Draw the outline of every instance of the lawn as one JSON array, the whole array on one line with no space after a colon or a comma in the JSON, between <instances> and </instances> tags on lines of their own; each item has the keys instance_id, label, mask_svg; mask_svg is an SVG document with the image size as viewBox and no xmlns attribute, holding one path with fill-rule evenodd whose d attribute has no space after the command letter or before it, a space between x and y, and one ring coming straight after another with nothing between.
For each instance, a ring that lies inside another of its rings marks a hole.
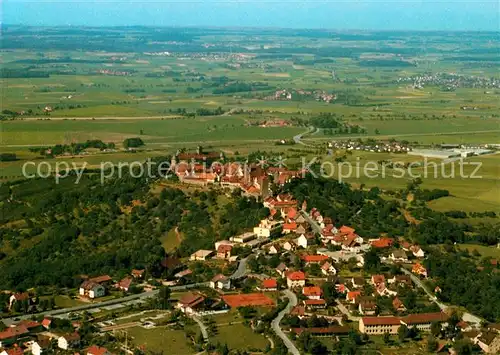
<instances>
[{"instance_id":1,"label":"lawn","mask_svg":"<svg viewBox=\"0 0 500 355\"><path fill-rule=\"evenodd\" d=\"M235 324L231 324L221 325L217 327L217 334L210 338L212 342L226 343L230 349L243 349L250 350L255 349L264 350L269 343L269 342L263 335L256 333L249 327L241 323Z\"/></svg>"},{"instance_id":2,"label":"lawn","mask_svg":"<svg viewBox=\"0 0 500 355\"><path fill-rule=\"evenodd\" d=\"M147 350L162 353L174 355L189 355L194 353L187 340L183 331L179 330L172 330L162 326L151 329L146 329L139 327L130 328L127 333L132 337L132 341L135 346L144 346Z\"/></svg>"},{"instance_id":3,"label":"lawn","mask_svg":"<svg viewBox=\"0 0 500 355\"><path fill-rule=\"evenodd\" d=\"M482 257L490 257L500 259L500 248L493 246L476 245L470 244L460 244L456 246L464 251L465 249L471 252L475 250L479 252L480 253Z\"/></svg>"},{"instance_id":4,"label":"lawn","mask_svg":"<svg viewBox=\"0 0 500 355\"><path fill-rule=\"evenodd\" d=\"M182 238L180 233L178 237L176 231L175 233L175 228L173 228L167 233L163 235L160 239L161 242L164 249L168 252L172 251L177 247L180 245L182 239L178 239Z\"/></svg>"}]
</instances>

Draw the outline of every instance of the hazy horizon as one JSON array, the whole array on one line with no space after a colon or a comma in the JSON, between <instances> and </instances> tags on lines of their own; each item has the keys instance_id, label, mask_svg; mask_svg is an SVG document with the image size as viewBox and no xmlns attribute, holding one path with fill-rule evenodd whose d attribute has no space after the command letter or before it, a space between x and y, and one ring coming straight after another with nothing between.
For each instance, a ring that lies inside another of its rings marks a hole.
<instances>
[{"instance_id":1,"label":"hazy horizon","mask_svg":"<svg viewBox=\"0 0 500 355\"><path fill-rule=\"evenodd\" d=\"M409 0L395 1L336 1L280 2L260 0L244 1L217 1L213 0L181 1L176 2L168 0L158 1L150 0L140 1L41 1L7 0L2 4L2 25L54 26L84 26L95 27L128 26L197 27L232 27L355 30L458 31L499 31L500 15L500 4L496 1L474 1L434 2L430 0L413 1Z\"/></svg>"}]
</instances>

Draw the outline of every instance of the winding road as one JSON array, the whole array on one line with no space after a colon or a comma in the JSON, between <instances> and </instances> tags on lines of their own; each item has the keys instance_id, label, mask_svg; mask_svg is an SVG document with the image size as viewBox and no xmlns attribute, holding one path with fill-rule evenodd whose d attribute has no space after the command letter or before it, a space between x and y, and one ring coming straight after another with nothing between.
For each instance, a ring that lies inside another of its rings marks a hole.
<instances>
[{"instance_id":1,"label":"winding road","mask_svg":"<svg viewBox=\"0 0 500 355\"><path fill-rule=\"evenodd\" d=\"M294 344L282 330L280 326L280 323L284 316L289 313L293 307L297 305L297 298L295 294L291 291L287 289L283 291L284 295L290 300L287 305L278 315L271 323L271 327L278 337L280 337L291 354L295 355L300 355L300 352Z\"/></svg>"}]
</instances>

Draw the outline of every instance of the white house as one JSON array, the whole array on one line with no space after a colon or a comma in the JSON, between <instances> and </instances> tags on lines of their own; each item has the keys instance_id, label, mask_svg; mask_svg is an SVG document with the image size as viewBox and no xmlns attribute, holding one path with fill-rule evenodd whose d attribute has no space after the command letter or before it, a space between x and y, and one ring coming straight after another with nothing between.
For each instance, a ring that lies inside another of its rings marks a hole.
<instances>
[{"instance_id":1,"label":"white house","mask_svg":"<svg viewBox=\"0 0 500 355\"><path fill-rule=\"evenodd\" d=\"M425 257L425 253L424 252L418 245L413 245L415 246L411 246L410 249L414 256L418 258L422 258Z\"/></svg>"},{"instance_id":2,"label":"white house","mask_svg":"<svg viewBox=\"0 0 500 355\"><path fill-rule=\"evenodd\" d=\"M330 263L329 262L325 262L321 267L321 270L324 275L336 275L337 272L334 266Z\"/></svg>"},{"instance_id":3,"label":"white house","mask_svg":"<svg viewBox=\"0 0 500 355\"><path fill-rule=\"evenodd\" d=\"M38 340L33 342L31 349L33 355L40 355L46 351L46 349L48 349L50 345L50 340L46 339L48 340Z\"/></svg>"},{"instance_id":4,"label":"white house","mask_svg":"<svg viewBox=\"0 0 500 355\"><path fill-rule=\"evenodd\" d=\"M198 250L198 251L192 254L191 253L190 260L195 261L204 261L208 258L212 256L214 253L214 251L210 250Z\"/></svg>"},{"instance_id":5,"label":"white house","mask_svg":"<svg viewBox=\"0 0 500 355\"><path fill-rule=\"evenodd\" d=\"M231 283L230 279L223 275L221 274L217 274L219 275L214 276L212 280L210 282L210 287L214 289L225 289L227 290L231 288Z\"/></svg>"},{"instance_id":6,"label":"white house","mask_svg":"<svg viewBox=\"0 0 500 355\"><path fill-rule=\"evenodd\" d=\"M292 241L288 241L284 243L283 248L284 249L288 251L292 251L296 250L297 245L293 242Z\"/></svg>"},{"instance_id":7,"label":"white house","mask_svg":"<svg viewBox=\"0 0 500 355\"><path fill-rule=\"evenodd\" d=\"M278 244L272 244L268 249L268 254L275 255L273 254L278 254L280 252L281 248Z\"/></svg>"},{"instance_id":8,"label":"white house","mask_svg":"<svg viewBox=\"0 0 500 355\"><path fill-rule=\"evenodd\" d=\"M406 254L405 251L401 250L395 250L389 255L389 259L390 259L396 262L408 262L408 259Z\"/></svg>"},{"instance_id":9,"label":"white house","mask_svg":"<svg viewBox=\"0 0 500 355\"><path fill-rule=\"evenodd\" d=\"M299 271L293 271L295 272L290 272L286 274L288 288L303 287L305 286L305 282L306 280L305 275L303 272Z\"/></svg>"},{"instance_id":10,"label":"white house","mask_svg":"<svg viewBox=\"0 0 500 355\"><path fill-rule=\"evenodd\" d=\"M257 237L258 238L262 237L266 237L269 238L271 234L271 232L273 225L268 219L262 219L258 227L254 227L253 232Z\"/></svg>"},{"instance_id":11,"label":"white house","mask_svg":"<svg viewBox=\"0 0 500 355\"><path fill-rule=\"evenodd\" d=\"M64 335L58 338L58 346L59 348L64 350L68 350L77 346L78 346L79 342L80 342L80 338L79 334L75 332L75 333Z\"/></svg>"},{"instance_id":12,"label":"white house","mask_svg":"<svg viewBox=\"0 0 500 355\"><path fill-rule=\"evenodd\" d=\"M85 296L92 299L100 297L103 297L105 294L105 288L101 285L95 282L88 280L82 283L79 289L79 293L81 296Z\"/></svg>"}]
</instances>

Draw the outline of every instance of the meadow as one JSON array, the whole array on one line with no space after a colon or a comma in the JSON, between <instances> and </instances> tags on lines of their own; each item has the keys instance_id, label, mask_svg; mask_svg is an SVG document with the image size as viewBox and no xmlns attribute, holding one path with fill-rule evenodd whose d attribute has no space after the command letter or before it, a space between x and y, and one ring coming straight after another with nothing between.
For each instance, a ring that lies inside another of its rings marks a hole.
<instances>
[{"instance_id":1,"label":"meadow","mask_svg":"<svg viewBox=\"0 0 500 355\"><path fill-rule=\"evenodd\" d=\"M490 33L426 33L424 42L410 33L371 32L355 35L323 31L211 30L130 28L119 34L112 29L102 29L102 42L81 41L93 35L83 28L69 34L63 29L27 29L15 27L6 27L0 82L3 88L0 153L15 153L19 161L0 162L2 180L19 179L22 165L29 160L39 162L41 157L29 148L97 140L116 143L118 151L47 160L51 167L61 160L81 166L85 160L89 167L99 167L102 161L127 162L172 154L179 149L192 149L199 145L231 155L252 153L257 150L292 156L288 146L276 144L307 131L307 120L321 113L332 113L342 124L361 126L365 134L338 133L328 136L323 129L304 137L305 144L320 147L330 140L351 138L396 139L427 146L448 143L481 145L500 143L500 77L494 53L498 47ZM431 202L430 206L439 210L461 209L469 211L500 210L498 156L476 158L483 163L481 180L425 178L424 188L448 188L452 196ZM347 179L354 184L392 189L404 187L409 179L360 177ZM139 137L146 143L139 151L132 153L121 150L123 139ZM365 153L358 156L362 161L403 158ZM279 120L292 123L282 127L258 127L258 122ZM273 97L279 89L294 94L287 99ZM318 93L333 95L330 102L324 101ZM299 127L297 119L306 123Z\"/></svg>"}]
</instances>

